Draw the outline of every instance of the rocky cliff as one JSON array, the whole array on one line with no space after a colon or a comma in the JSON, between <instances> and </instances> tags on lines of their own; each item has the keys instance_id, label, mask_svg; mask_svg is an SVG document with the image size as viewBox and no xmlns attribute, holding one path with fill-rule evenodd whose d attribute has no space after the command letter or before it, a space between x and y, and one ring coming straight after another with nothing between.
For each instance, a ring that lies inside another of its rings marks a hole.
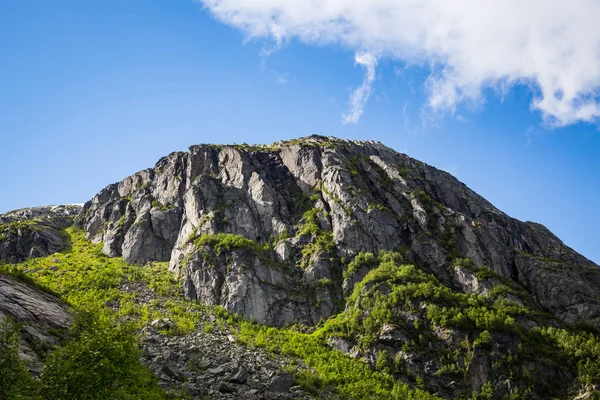
<instances>
[{"instance_id":1,"label":"rocky cliff","mask_svg":"<svg viewBox=\"0 0 600 400\"><path fill-rule=\"evenodd\" d=\"M40 257L64 250L68 247L68 243L62 231L73 224L74 219L81 210L81 206L75 205L55 206L26 208L0 215L0 261L13 263L22 261L29 258Z\"/></svg>"},{"instance_id":2,"label":"rocky cliff","mask_svg":"<svg viewBox=\"0 0 600 400\"><path fill-rule=\"evenodd\" d=\"M163 388L187 392L194 398L362 398L567 398L590 399L600 396L600 268L565 245L542 225L510 218L452 176L377 143L313 136L269 145L201 145L164 157L155 166L108 186L83 206L54 206L20 210L0 216L0 262L4 275L0 276L0 319L11 316L25 322L21 351L33 370L39 372L41 351L61 341L54 333L70 323L67 305L7 275L45 282L77 307L93 305L120 324L123 317L143 331L142 360L158 378ZM167 269L167 264L181 283L180 290Z\"/></svg>"},{"instance_id":3,"label":"rocky cliff","mask_svg":"<svg viewBox=\"0 0 600 400\"><path fill-rule=\"evenodd\" d=\"M266 146L232 145L201 145L191 147L189 152L174 153L160 160L154 168L142 171L104 189L84 206L77 222L93 242L103 242L103 252L111 257L122 256L128 263L143 264L150 261L169 261L171 269L182 277L186 296L211 304L218 304L233 312L262 323L284 325L300 322L312 325L342 310L345 299L370 269L367 265L351 271L347 268L358 254L398 251L404 260L434 274L444 285L460 292L485 294L500 280L506 280L520 290L522 299L566 322L584 322L600 327L600 271L597 266L565 245L542 225L519 221L506 215L449 174L399 153L377 142L343 140L327 137L313 136ZM482 267L490 271L485 279L476 271ZM469 259L466 267L456 260Z\"/></svg>"}]
</instances>

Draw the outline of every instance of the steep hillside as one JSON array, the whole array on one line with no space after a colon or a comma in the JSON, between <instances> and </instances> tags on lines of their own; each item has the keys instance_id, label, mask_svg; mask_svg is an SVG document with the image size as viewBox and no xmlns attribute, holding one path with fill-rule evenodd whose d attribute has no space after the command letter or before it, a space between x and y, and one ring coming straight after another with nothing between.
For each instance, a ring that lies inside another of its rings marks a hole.
<instances>
[{"instance_id":1,"label":"steep hillside","mask_svg":"<svg viewBox=\"0 0 600 400\"><path fill-rule=\"evenodd\" d=\"M595 398L600 395L600 267L570 249L543 226L510 218L448 174L377 143L313 136L269 145L199 145L161 159L155 166L107 187L82 207L74 226L59 232L72 249L44 258L34 258L13 267L63 296L76 309L93 306L114 321L126 322L142 333L142 360L155 374L162 387L193 398L394 398ZM22 258L38 255L23 247ZM5 241L14 246L16 235Z\"/></svg>"},{"instance_id":2,"label":"steep hillside","mask_svg":"<svg viewBox=\"0 0 600 400\"><path fill-rule=\"evenodd\" d=\"M102 245L94 245L85 239L82 231L72 227L63 232L71 244L70 249L42 258L34 258L19 264L3 267L4 275L0 274L0 318L7 310L21 325L22 341L19 349L26 360L31 348L31 333L37 333L34 349L53 350L42 366L38 357L32 370L42 377L29 383L35 393L21 398L54 400L58 398L91 399L117 398L136 399L185 399L189 398L234 399L244 392L248 400L276 398L285 391L291 399L312 399L298 387L292 388L291 376L285 369L292 362L288 356L275 357L261 349L249 349L233 342L233 328L227 321L231 318L223 310L204 307L181 296L180 289L166 263L154 263L141 267L128 264L119 258L109 258L101 253ZM11 275L34 282L39 286L58 295L68 304L76 318L67 313L65 304L50 295L31 288L15 279ZM0 346L0 375L14 368ZM37 332L49 334L61 333L60 342L49 339ZM0 399L8 384L0 378ZM303 363L293 362L297 371L307 371ZM0 334L6 328L1 324ZM73 328L68 330L74 318Z\"/></svg>"}]
</instances>

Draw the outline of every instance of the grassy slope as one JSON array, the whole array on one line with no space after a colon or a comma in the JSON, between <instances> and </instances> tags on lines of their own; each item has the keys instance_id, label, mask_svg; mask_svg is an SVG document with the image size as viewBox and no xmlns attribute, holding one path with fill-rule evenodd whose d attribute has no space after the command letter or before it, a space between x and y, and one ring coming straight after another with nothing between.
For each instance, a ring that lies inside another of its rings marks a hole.
<instances>
[{"instance_id":1,"label":"grassy slope","mask_svg":"<svg viewBox=\"0 0 600 400\"><path fill-rule=\"evenodd\" d=\"M294 376L305 389L318 393L319 388L326 386L343 398L387 399L392 398L420 398L429 399L434 397L419 390L411 390L405 384L397 382L387 373L373 370L361 361L353 359L327 346L325 338L319 333L308 334L289 329L269 328L242 320L217 307L206 307L184 299L180 294L179 286L167 267L167 263L153 263L145 267L131 266L119 258L107 258L101 251L101 245L95 245L86 240L83 231L70 227L66 232L71 238L72 246L70 250L42 258L32 259L17 265L3 265L2 270L32 281L39 286L60 296L77 310L92 310L120 323L125 321L138 329L156 318L170 318L176 327L167 333L178 334L193 331L204 313L215 313L219 323L228 324L238 332L239 340L250 346L261 346L277 352L301 358L313 371ZM140 304L136 293L123 290L126 286L135 287L136 282L145 284L155 291L155 299L146 304ZM294 372L293 362L289 371Z\"/></svg>"}]
</instances>

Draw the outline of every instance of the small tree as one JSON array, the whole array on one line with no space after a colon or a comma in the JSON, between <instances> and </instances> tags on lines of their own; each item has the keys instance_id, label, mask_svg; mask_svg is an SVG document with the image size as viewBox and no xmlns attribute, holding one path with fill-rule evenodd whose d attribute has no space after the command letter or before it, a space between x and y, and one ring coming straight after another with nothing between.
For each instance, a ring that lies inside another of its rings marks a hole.
<instances>
[{"instance_id":1,"label":"small tree","mask_svg":"<svg viewBox=\"0 0 600 400\"><path fill-rule=\"evenodd\" d=\"M0 398L8 400L36 399L37 383L27 369L24 362L19 356L20 325L11 319L6 319L0 325Z\"/></svg>"},{"instance_id":2,"label":"small tree","mask_svg":"<svg viewBox=\"0 0 600 400\"><path fill-rule=\"evenodd\" d=\"M139 361L140 354L135 337L130 327L120 324L115 325L112 321L98 313L80 312L71 330L72 338L65 346L56 349L48 356L42 376L43 395L45 399L77 400L86 399L162 399L164 395L153 376Z\"/></svg>"}]
</instances>

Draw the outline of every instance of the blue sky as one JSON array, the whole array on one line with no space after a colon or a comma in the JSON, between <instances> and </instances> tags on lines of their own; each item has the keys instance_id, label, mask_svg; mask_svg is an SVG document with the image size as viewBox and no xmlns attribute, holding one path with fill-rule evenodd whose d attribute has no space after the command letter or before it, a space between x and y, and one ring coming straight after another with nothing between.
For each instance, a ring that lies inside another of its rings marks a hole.
<instances>
[{"instance_id":1,"label":"blue sky","mask_svg":"<svg viewBox=\"0 0 600 400\"><path fill-rule=\"evenodd\" d=\"M450 105L451 111L428 108L432 95L426 84L432 75L430 63L386 55L387 49L376 49L377 62L368 100L356 124L343 124L342 115L349 112L349 98L364 81L366 66L356 62L357 48L345 41L311 40L291 31L270 56L264 55L277 41L239 28L209 6L189 0L104 0L100 1L0 0L0 138L0 156L4 166L0 212L28 206L85 202L105 186L153 164L163 155L200 143L265 143L317 133L352 139L372 139L449 172L513 217L543 223L570 246L596 262L600 261L600 237L597 233L600 211L597 202L600 192L600 135L595 118L573 117L574 113L554 114L565 122L562 127L548 127L548 116L553 116L552 106L531 106L541 91L525 80L502 89L483 87L480 97Z\"/></svg>"}]
</instances>

